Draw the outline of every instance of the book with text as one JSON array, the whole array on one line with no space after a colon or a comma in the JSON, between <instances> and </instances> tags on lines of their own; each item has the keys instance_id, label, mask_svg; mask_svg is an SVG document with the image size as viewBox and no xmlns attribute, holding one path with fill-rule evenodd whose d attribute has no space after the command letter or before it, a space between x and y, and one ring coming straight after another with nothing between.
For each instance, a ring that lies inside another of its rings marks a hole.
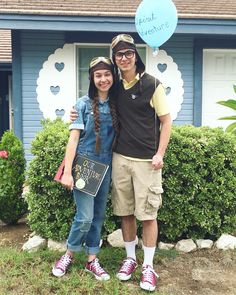
<instances>
[{"instance_id":1,"label":"book with text","mask_svg":"<svg viewBox=\"0 0 236 295\"><path fill-rule=\"evenodd\" d=\"M73 174L75 184L75 188L92 196L96 196L97 193L109 167L109 165L93 160L90 159L85 156L79 155L77 155L74 161L72 174Z\"/></svg>"}]
</instances>

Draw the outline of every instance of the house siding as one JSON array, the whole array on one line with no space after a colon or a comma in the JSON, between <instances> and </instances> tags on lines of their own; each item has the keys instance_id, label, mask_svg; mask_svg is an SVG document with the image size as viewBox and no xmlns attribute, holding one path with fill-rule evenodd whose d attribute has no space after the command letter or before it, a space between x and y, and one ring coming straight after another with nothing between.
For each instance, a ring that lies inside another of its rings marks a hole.
<instances>
[{"instance_id":1,"label":"house siding","mask_svg":"<svg viewBox=\"0 0 236 295\"><path fill-rule=\"evenodd\" d=\"M39 105L37 101L36 86L38 76L44 62L48 57L52 53L58 48L63 46L64 42L64 32L55 32L25 31L21 31L21 49L22 93L22 118L23 138L22 138L25 150L26 160L29 161L32 157L30 150L31 146L31 142L35 137L36 134L41 128L40 120L43 119L42 113L39 108Z\"/></svg>"},{"instance_id":2,"label":"house siding","mask_svg":"<svg viewBox=\"0 0 236 295\"><path fill-rule=\"evenodd\" d=\"M180 112L179 112L177 117L174 123L176 125L193 124L193 113L194 95L193 91L194 79L193 75L194 69L194 65L193 61L194 57L193 52L193 48L194 40L192 36L179 35L177 36L173 36L162 48L172 57L174 61L178 66L179 71L181 72L184 83L183 88L184 86L184 97Z\"/></svg>"}]
</instances>

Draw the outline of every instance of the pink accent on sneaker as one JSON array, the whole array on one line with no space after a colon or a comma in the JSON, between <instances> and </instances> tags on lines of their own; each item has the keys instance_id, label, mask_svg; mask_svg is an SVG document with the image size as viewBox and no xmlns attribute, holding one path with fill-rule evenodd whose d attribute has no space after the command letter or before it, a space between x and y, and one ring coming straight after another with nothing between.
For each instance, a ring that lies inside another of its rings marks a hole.
<instances>
[{"instance_id":1,"label":"pink accent on sneaker","mask_svg":"<svg viewBox=\"0 0 236 295\"><path fill-rule=\"evenodd\" d=\"M130 279L132 274L135 270L137 268L137 264L135 260L131 258L126 258L128 259L123 260L122 264L116 276L119 280L124 281L126 281Z\"/></svg>"},{"instance_id":2,"label":"pink accent on sneaker","mask_svg":"<svg viewBox=\"0 0 236 295\"><path fill-rule=\"evenodd\" d=\"M145 290L150 291L154 291L156 287L157 283L157 280L159 277L154 270L150 265L145 265L147 266L143 266L142 270L141 277L140 287Z\"/></svg>"},{"instance_id":3,"label":"pink accent on sneaker","mask_svg":"<svg viewBox=\"0 0 236 295\"><path fill-rule=\"evenodd\" d=\"M110 275L101 267L98 259L96 257L91 263L87 262L85 269L88 272L94 275L96 279L100 281L104 280L108 280L110 279Z\"/></svg>"},{"instance_id":4,"label":"pink accent on sneaker","mask_svg":"<svg viewBox=\"0 0 236 295\"><path fill-rule=\"evenodd\" d=\"M53 275L57 277L60 277L64 275L68 269L72 262L72 257L66 254L65 254L58 260L52 270Z\"/></svg>"}]
</instances>

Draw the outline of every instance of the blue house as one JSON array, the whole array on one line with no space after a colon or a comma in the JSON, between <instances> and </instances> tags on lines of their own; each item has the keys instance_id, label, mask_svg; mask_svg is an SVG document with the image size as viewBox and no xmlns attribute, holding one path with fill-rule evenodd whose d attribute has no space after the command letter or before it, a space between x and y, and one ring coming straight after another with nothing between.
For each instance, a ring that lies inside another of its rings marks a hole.
<instances>
[{"instance_id":1,"label":"blue house","mask_svg":"<svg viewBox=\"0 0 236 295\"><path fill-rule=\"evenodd\" d=\"M9 0L0 5L0 29L11 30L12 40L12 68L8 64L8 77L12 69L12 88L7 83L11 93L5 96L11 107L3 112L1 104L0 123L5 129L12 128L24 144L27 160L31 160L30 148L31 142L41 127L40 121L44 118L55 118L59 116L67 121L70 108L75 103L77 98L86 92L88 81L88 62L92 57L100 55L110 55L109 45L113 36L119 33L128 33L132 35L138 45L138 49L146 65L147 71L160 79L164 84L171 107L171 113L175 124L181 125L185 124L214 126L224 126L225 122L217 120L223 115L227 115L230 111L215 103L219 100L234 98L233 84L236 84L236 0L216 0L207 5L205 0L174 0L178 13L178 24L175 32L171 38L159 48L158 56L153 56L152 50L142 41L136 32L134 20L136 10L141 0L127 0L111 1L107 0L47 1L23 1L18 2ZM1 74L4 70L4 65L0 62L0 90L2 86Z\"/></svg>"}]
</instances>

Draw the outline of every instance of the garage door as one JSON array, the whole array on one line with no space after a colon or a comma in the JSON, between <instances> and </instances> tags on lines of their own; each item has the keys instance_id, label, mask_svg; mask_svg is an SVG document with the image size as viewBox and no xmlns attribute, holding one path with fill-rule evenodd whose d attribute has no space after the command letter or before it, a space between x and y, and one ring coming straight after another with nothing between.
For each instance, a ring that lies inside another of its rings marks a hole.
<instances>
[{"instance_id":1,"label":"garage door","mask_svg":"<svg viewBox=\"0 0 236 295\"><path fill-rule=\"evenodd\" d=\"M222 121L217 119L221 117L234 114L236 113L226 107L218 105L216 102L220 100L236 99L236 95L233 89L233 85L236 85L236 50L209 49L205 49L203 53L203 74L202 109L202 125L206 126L215 127L219 126L224 127L228 126L231 121Z\"/></svg>"}]
</instances>

